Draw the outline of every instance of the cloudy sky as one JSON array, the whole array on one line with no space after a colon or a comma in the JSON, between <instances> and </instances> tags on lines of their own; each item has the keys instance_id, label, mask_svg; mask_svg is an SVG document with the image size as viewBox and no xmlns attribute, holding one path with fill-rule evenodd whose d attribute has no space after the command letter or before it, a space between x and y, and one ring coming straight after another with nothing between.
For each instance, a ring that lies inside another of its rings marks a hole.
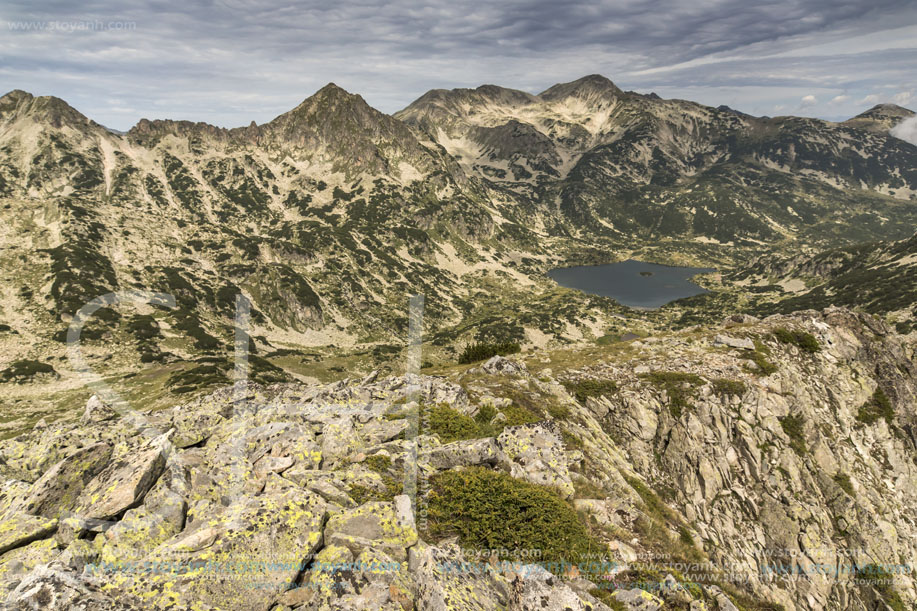
<instances>
[{"instance_id":1,"label":"cloudy sky","mask_svg":"<svg viewBox=\"0 0 917 611\"><path fill-rule=\"evenodd\" d=\"M880 102L894 102L917 110L917 4L911 0L631 0L559 2L555 0L395 0L387 3L376 0L199 0L138 2L121 0L4 0L0 6L0 90L24 89L35 94L60 96L90 117L113 128L127 129L142 117L199 120L230 127L266 121L291 108L329 81L362 95L374 107L394 113L431 88L473 87L488 82L533 92L592 73L601 73L625 89L730 106L755 115L795 114L833 119L848 118Z\"/></svg>"}]
</instances>

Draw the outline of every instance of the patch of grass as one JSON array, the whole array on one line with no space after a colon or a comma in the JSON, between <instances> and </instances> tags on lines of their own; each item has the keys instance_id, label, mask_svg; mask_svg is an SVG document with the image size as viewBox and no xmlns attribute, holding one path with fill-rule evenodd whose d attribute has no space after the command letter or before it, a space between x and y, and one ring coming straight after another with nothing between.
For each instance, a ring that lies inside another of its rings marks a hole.
<instances>
[{"instance_id":1,"label":"patch of grass","mask_svg":"<svg viewBox=\"0 0 917 611\"><path fill-rule=\"evenodd\" d=\"M489 425L490 423L497 414L496 408L490 404L484 404L479 409L477 414L475 415L474 420L480 425Z\"/></svg>"},{"instance_id":2,"label":"patch of grass","mask_svg":"<svg viewBox=\"0 0 917 611\"><path fill-rule=\"evenodd\" d=\"M364 462L369 469L381 474L386 473L391 466L391 458L384 454L376 454L366 458Z\"/></svg>"},{"instance_id":3,"label":"patch of grass","mask_svg":"<svg viewBox=\"0 0 917 611\"><path fill-rule=\"evenodd\" d=\"M468 364L488 359L494 356L505 356L511 354L518 353L521 348L518 343L510 342L491 343L477 342L466 346L460 356L458 362L461 364Z\"/></svg>"},{"instance_id":4,"label":"patch of grass","mask_svg":"<svg viewBox=\"0 0 917 611\"><path fill-rule=\"evenodd\" d=\"M784 432L790 439L790 446L799 456L803 456L807 451L804 434L804 426L805 422L802 416L796 415L788 415L788 416L778 419Z\"/></svg>"},{"instance_id":5,"label":"patch of grass","mask_svg":"<svg viewBox=\"0 0 917 611\"><path fill-rule=\"evenodd\" d=\"M587 398L591 397L606 396L615 393L618 389L617 385L613 380L590 379L573 381L563 381L562 384L571 395L579 402L584 404Z\"/></svg>"},{"instance_id":6,"label":"patch of grass","mask_svg":"<svg viewBox=\"0 0 917 611\"><path fill-rule=\"evenodd\" d=\"M655 386L666 392L669 400L669 409L674 418L680 418L684 410L692 408L690 400L694 395L694 389L698 386L705 384L703 378L692 373L655 371L639 376L649 381Z\"/></svg>"},{"instance_id":7,"label":"patch of grass","mask_svg":"<svg viewBox=\"0 0 917 611\"><path fill-rule=\"evenodd\" d=\"M636 478L624 475L624 479L628 484L640 497L646 507L648 513L653 517L665 522L678 522L678 515L668 506L648 487L643 482Z\"/></svg>"},{"instance_id":8,"label":"patch of grass","mask_svg":"<svg viewBox=\"0 0 917 611\"><path fill-rule=\"evenodd\" d=\"M575 494L575 498L582 499L606 499L609 495L603 489L590 480L582 476L575 476L572 478Z\"/></svg>"},{"instance_id":9,"label":"patch of grass","mask_svg":"<svg viewBox=\"0 0 917 611\"><path fill-rule=\"evenodd\" d=\"M623 603L614 598L612 590L604 588L592 588L587 592L591 595L607 606L613 611L627 611L628 607Z\"/></svg>"},{"instance_id":10,"label":"patch of grass","mask_svg":"<svg viewBox=\"0 0 917 611\"><path fill-rule=\"evenodd\" d=\"M884 391L878 386L870 400L860 407L856 415L856 420L868 425L874 424L880 418L885 419L888 424L892 425L895 414L893 406Z\"/></svg>"},{"instance_id":11,"label":"patch of grass","mask_svg":"<svg viewBox=\"0 0 917 611\"><path fill-rule=\"evenodd\" d=\"M541 550L540 562L575 562L586 555L605 552L606 546L591 536L587 528L571 505L563 499L555 489L514 479L505 473L476 467L459 471L446 471L433 476L430 481L431 488L428 497L428 535L434 540L457 535L463 547L480 549Z\"/></svg>"},{"instance_id":12,"label":"patch of grass","mask_svg":"<svg viewBox=\"0 0 917 611\"><path fill-rule=\"evenodd\" d=\"M566 430L562 430L561 435L564 445L569 449L578 450L582 450L584 446L582 439L570 432Z\"/></svg>"},{"instance_id":13,"label":"patch of grass","mask_svg":"<svg viewBox=\"0 0 917 611\"><path fill-rule=\"evenodd\" d=\"M550 401L546 408L551 417L557 420L566 420L570 415L570 408L566 405Z\"/></svg>"},{"instance_id":14,"label":"patch of grass","mask_svg":"<svg viewBox=\"0 0 917 611\"><path fill-rule=\"evenodd\" d=\"M837 483L848 496L855 497L854 489L852 483L848 474L842 472L838 472L833 476L833 480Z\"/></svg>"},{"instance_id":15,"label":"patch of grass","mask_svg":"<svg viewBox=\"0 0 917 611\"><path fill-rule=\"evenodd\" d=\"M770 355L770 349L759 340L754 340L755 350L751 354L750 359L758 368L753 372L766 376L775 373L779 368L767 359Z\"/></svg>"},{"instance_id":16,"label":"patch of grass","mask_svg":"<svg viewBox=\"0 0 917 611\"><path fill-rule=\"evenodd\" d=\"M774 329L773 333L776 339L785 344L795 345L805 352L812 353L820 352L821 347L817 339L810 333L798 330L791 330L784 327L779 327Z\"/></svg>"},{"instance_id":17,"label":"patch of grass","mask_svg":"<svg viewBox=\"0 0 917 611\"><path fill-rule=\"evenodd\" d=\"M742 397L748 389L743 381L724 378L717 378L712 380L713 389L716 394L723 397L734 396Z\"/></svg>"}]
</instances>

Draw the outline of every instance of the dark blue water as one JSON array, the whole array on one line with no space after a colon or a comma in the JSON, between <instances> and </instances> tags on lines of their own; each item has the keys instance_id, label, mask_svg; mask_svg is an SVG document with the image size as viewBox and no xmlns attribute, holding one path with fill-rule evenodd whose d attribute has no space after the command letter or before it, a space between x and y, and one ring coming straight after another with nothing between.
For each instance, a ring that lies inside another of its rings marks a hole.
<instances>
[{"instance_id":1,"label":"dark blue water","mask_svg":"<svg viewBox=\"0 0 917 611\"><path fill-rule=\"evenodd\" d=\"M674 300L709 292L689 280L694 275L716 271L710 268L675 267L629 260L622 262L601 265L560 268L549 271L548 275L563 287L576 289L592 294L609 297L626 306L640 308L657 308Z\"/></svg>"}]
</instances>

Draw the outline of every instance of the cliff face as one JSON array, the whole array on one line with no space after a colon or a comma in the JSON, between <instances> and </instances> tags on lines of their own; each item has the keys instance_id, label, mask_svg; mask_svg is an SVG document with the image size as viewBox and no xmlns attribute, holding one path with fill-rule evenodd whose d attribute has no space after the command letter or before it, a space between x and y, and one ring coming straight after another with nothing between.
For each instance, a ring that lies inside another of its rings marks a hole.
<instances>
[{"instance_id":1,"label":"cliff face","mask_svg":"<svg viewBox=\"0 0 917 611\"><path fill-rule=\"evenodd\" d=\"M229 609L662 609L875 609L917 602L912 566L917 548L917 377L913 346L871 317L834 309L759 320L746 318L709 331L681 333L598 347L538 353L518 362L497 357L482 365L444 369L435 375L347 380L326 386L280 385L240 393L227 389L170 410L122 418L94 398L80 420L46 425L0 444L2 584L12 608L93 609L174 608ZM486 538L474 522L486 520Z\"/></svg>"}]
</instances>

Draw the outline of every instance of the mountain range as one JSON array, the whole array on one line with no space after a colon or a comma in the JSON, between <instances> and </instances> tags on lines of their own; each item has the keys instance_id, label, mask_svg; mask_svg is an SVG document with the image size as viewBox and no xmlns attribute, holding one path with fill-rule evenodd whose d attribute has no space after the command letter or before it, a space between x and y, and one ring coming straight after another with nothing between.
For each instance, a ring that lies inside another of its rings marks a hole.
<instances>
[{"instance_id":1,"label":"mountain range","mask_svg":"<svg viewBox=\"0 0 917 611\"><path fill-rule=\"evenodd\" d=\"M726 273L713 296L700 298L703 321L721 318L726 308L752 307L742 280L728 280L764 256L804 257L868 242L909 239L917 225L917 146L887 134L913 111L883 104L842 123L795 117L754 117L729 109L623 91L606 78L594 75L554 86L537 95L491 85L470 89L432 90L392 116L374 110L361 97L330 84L271 122L230 129L184 121L142 119L126 133L117 133L89 119L60 99L13 91L0 98L0 193L2 225L0 337L9 361L59 361L70 317L85 303L102 294L133 289L167 292L178 300L175 310L102 310L84 332L86 341L131 346L120 358L104 363L124 373L139 362L190 367L199 383L225 381L236 294L243 293L253 302L253 349L266 376L277 368L304 379L325 379L341 366L334 358L357 355L365 367L377 366L399 353L407 327L406 300L414 292L426 295L425 322L430 362L454 359L465 341L508 341L535 347L587 340L630 325L646 331L700 320L672 306L655 313L636 313L607 299L558 288L545 274L551 267L637 258L665 263L710 265ZM58 382L65 398L74 385L65 377ZM770 302L799 297L795 293L777 292ZM758 277L757 285L774 285L779 281Z\"/></svg>"}]
</instances>

